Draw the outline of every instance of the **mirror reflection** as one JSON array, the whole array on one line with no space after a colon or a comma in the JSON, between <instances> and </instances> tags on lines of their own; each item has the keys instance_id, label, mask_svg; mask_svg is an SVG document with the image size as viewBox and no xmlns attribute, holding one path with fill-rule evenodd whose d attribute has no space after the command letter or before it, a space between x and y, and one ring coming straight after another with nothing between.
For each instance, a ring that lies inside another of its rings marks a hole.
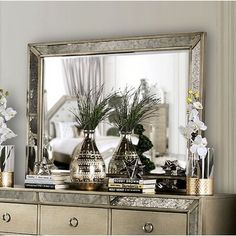
<instances>
[{"instance_id":1,"label":"mirror reflection","mask_svg":"<svg viewBox=\"0 0 236 236\"><path fill-rule=\"evenodd\" d=\"M111 54L91 56L44 57L44 127L43 131L44 139L44 145L50 146L54 163L60 168L68 168L73 151L78 144L82 142L83 138L83 132L77 128L74 116L72 112L77 106L75 95L77 91L84 89L87 91L104 85L104 93L110 93L111 91L122 90L126 88L137 88L140 86L143 94L151 93L160 98L159 108L154 117L150 118L143 123L145 134L153 142L153 148L145 154L155 163L160 162L164 163L166 159L176 159L184 161L186 156L186 141L179 132L179 126L186 124L186 97L188 88L189 64L189 50L179 50L177 51L170 51L143 53ZM96 130L96 142L99 150L103 157L107 168L112 155L120 140L118 130L107 121L100 124ZM153 173L164 173L160 167L154 170ZM137 142L137 137L133 136L133 143Z\"/></svg>"}]
</instances>

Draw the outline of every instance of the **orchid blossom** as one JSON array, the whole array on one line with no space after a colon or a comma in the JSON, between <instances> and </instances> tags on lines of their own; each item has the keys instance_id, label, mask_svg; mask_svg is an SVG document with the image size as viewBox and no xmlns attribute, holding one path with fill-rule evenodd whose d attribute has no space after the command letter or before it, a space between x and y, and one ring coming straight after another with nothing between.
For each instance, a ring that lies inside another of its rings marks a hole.
<instances>
[{"instance_id":1,"label":"orchid blossom","mask_svg":"<svg viewBox=\"0 0 236 236\"><path fill-rule=\"evenodd\" d=\"M8 128L6 122L13 118L16 114L17 113L15 110L11 108L7 108L7 102L6 97L8 94L8 92L4 92L4 90L2 89L0 89L0 145L2 145L2 143L8 139L15 137L16 135L12 130Z\"/></svg>"},{"instance_id":2,"label":"orchid blossom","mask_svg":"<svg viewBox=\"0 0 236 236\"><path fill-rule=\"evenodd\" d=\"M185 128L182 126L179 128L184 137L189 140L190 148L190 152L194 154L196 154L201 158L199 159L205 158L205 157L207 153L207 147L206 149L207 143L207 139L202 137L200 133L201 131L205 131L208 127L200 120L199 115L199 111L197 110L202 110L203 108L202 104L198 101L199 99L199 93L189 89L187 101L188 105L187 107L188 117L188 122Z\"/></svg>"}]
</instances>

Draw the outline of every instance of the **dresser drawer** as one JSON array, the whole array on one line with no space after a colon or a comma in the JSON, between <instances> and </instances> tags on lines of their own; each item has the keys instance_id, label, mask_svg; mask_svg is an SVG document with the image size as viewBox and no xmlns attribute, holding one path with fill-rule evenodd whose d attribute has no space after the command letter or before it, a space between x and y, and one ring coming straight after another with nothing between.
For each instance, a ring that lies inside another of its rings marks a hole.
<instances>
[{"instance_id":1,"label":"dresser drawer","mask_svg":"<svg viewBox=\"0 0 236 236\"><path fill-rule=\"evenodd\" d=\"M56 234L56 235L60 234L69 235L73 234L78 235L103 235L108 233L108 210L106 209L95 208L73 207L51 206L41 206L41 217L40 234Z\"/></svg>"},{"instance_id":2,"label":"dresser drawer","mask_svg":"<svg viewBox=\"0 0 236 236\"><path fill-rule=\"evenodd\" d=\"M0 203L0 232L13 233L32 234L36 234L37 232L37 205L24 204L6 203Z\"/></svg>"},{"instance_id":3,"label":"dresser drawer","mask_svg":"<svg viewBox=\"0 0 236 236\"><path fill-rule=\"evenodd\" d=\"M142 211L124 210L112 210L112 234L116 235L121 234L126 235L151 234L156 235L161 234L166 234L170 235L177 234L186 235L187 231L186 232L187 224L187 215L184 213L177 213L155 212Z\"/></svg>"}]
</instances>

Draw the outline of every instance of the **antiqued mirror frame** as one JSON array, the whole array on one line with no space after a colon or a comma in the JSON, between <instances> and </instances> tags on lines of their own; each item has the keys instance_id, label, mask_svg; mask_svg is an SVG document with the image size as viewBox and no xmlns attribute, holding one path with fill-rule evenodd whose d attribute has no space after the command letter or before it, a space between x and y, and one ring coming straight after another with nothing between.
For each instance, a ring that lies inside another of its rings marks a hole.
<instances>
[{"instance_id":1,"label":"antiqued mirror frame","mask_svg":"<svg viewBox=\"0 0 236 236\"><path fill-rule=\"evenodd\" d=\"M200 96L200 100L204 106L204 57L206 33L204 32L195 32L191 33L184 33L135 37L112 39L91 40L85 41L52 42L50 43L33 43L28 45L29 73L29 79L27 95L27 145L29 146L35 144L37 145L37 156L36 161L40 162L42 158L43 132L44 122L43 115L44 108L43 99L43 94L44 80L43 76L44 62L45 57L90 55L109 54L124 53L173 50L189 50L189 76L188 89L192 89L199 92ZM204 115L202 112L201 117L204 121Z\"/></svg>"}]
</instances>

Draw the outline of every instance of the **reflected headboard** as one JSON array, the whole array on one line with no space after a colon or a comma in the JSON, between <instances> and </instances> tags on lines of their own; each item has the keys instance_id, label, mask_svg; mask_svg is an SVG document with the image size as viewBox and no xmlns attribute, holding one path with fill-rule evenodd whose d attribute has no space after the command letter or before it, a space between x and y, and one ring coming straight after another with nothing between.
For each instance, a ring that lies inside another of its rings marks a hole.
<instances>
[{"instance_id":1,"label":"reflected headboard","mask_svg":"<svg viewBox=\"0 0 236 236\"><path fill-rule=\"evenodd\" d=\"M56 136L55 129L55 122L74 122L75 120L73 113L70 111L77 107L77 99L78 98L65 95L63 95L53 107L47 112L45 120L45 133L48 137L52 138Z\"/></svg>"}]
</instances>

